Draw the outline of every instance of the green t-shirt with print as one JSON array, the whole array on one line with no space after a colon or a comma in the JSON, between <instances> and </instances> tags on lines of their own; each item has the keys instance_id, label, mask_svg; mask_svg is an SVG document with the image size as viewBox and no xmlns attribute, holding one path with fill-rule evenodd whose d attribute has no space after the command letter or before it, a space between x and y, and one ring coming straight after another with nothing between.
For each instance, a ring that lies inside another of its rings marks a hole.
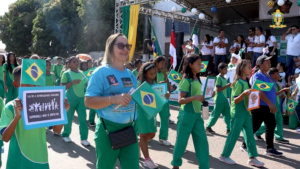
<instances>
[{"instance_id":1,"label":"green t-shirt with print","mask_svg":"<svg viewBox=\"0 0 300 169\"><path fill-rule=\"evenodd\" d=\"M164 75L162 71L158 71L157 74L157 83L161 83L159 82L165 81Z\"/></svg>"},{"instance_id":2,"label":"green t-shirt with print","mask_svg":"<svg viewBox=\"0 0 300 169\"><path fill-rule=\"evenodd\" d=\"M135 75L136 78L138 76L139 72L138 73L137 69L135 69L131 72Z\"/></svg>"},{"instance_id":3,"label":"green t-shirt with print","mask_svg":"<svg viewBox=\"0 0 300 169\"><path fill-rule=\"evenodd\" d=\"M83 73L82 71L78 70L78 72L75 72L70 69L66 71L65 71L62 76L61 83L64 84L70 83L71 81L79 79L82 81L78 84L74 84L66 91L66 95L69 101L70 100L75 100L83 98L85 93L85 85L87 81L87 79Z\"/></svg>"},{"instance_id":4,"label":"green t-shirt with print","mask_svg":"<svg viewBox=\"0 0 300 169\"><path fill-rule=\"evenodd\" d=\"M55 75L52 73L49 74L51 75L47 75L46 73L46 86L54 86L54 85L56 81Z\"/></svg>"},{"instance_id":5,"label":"green t-shirt with print","mask_svg":"<svg viewBox=\"0 0 300 169\"><path fill-rule=\"evenodd\" d=\"M59 79L61 76L60 75L63 68L63 65L60 65L56 64L55 66L54 64L54 70L56 79Z\"/></svg>"},{"instance_id":6,"label":"green t-shirt with print","mask_svg":"<svg viewBox=\"0 0 300 169\"><path fill-rule=\"evenodd\" d=\"M46 132L45 127L35 129L25 130L24 125L22 119L19 119L14 132L11 138L8 152L7 165L6 169L49 169L48 158L46 139ZM13 120L15 116L14 104L14 100L6 104L2 112L2 116L0 121L0 125L1 137L2 138L3 131L8 127Z\"/></svg>"},{"instance_id":7,"label":"green t-shirt with print","mask_svg":"<svg viewBox=\"0 0 300 169\"><path fill-rule=\"evenodd\" d=\"M0 65L0 82L2 80L3 82L3 65Z\"/></svg>"},{"instance_id":8,"label":"green t-shirt with print","mask_svg":"<svg viewBox=\"0 0 300 169\"><path fill-rule=\"evenodd\" d=\"M179 91L182 92L187 93L186 96L187 97L189 97L197 95L202 95L201 86L201 84L198 79L193 80L193 79L183 78L179 84ZM201 102L197 100L193 100L192 102L185 104L181 105L181 110L183 110L188 113L199 113L201 112L201 108L202 104Z\"/></svg>"},{"instance_id":9,"label":"green t-shirt with print","mask_svg":"<svg viewBox=\"0 0 300 169\"><path fill-rule=\"evenodd\" d=\"M7 63L6 63L3 65L3 69L2 67L3 72L6 72L6 85L12 86L13 84L14 77L13 77L12 73L9 72L7 67ZM14 65L10 65L12 66L12 70L16 67Z\"/></svg>"},{"instance_id":10,"label":"green t-shirt with print","mask_svg":"<svg viewBox=\"0 0 300 169\"><path fill-rule=\"evenodd\" d=\"M279 85L276 81L276 93L280 91L281 89L279 86ZM276 98L278 103L280 103L280 95L277 95Z\"/></svg>"},{"instance_id":11,"label":"green t-shirt with print","mask_svg":"<svg viewBox=\"0 0 300 169\"><path fill-rule=\"evenodd\" d=\"M238 81L234 83L232 90L231 103L231 116L232 118L237 117L245 117L248 115L250 115L250 112L247 110L248 106L248 96L245 96L244 99L237 104L235 104L234 99L235 98L242 94L245 90L249 89L249 85L247 81L242 79L239 79Z\"/></svg>"},{"instance_id":12,"label":"green t-shirt with print","mask_svg":"<svg viewBox=\"0 0 300 169\"><path fill-rule=\"evenodd\" d=\"M217 92L217 87L221 87L219 88L226 86L227 84L227 80L223 77L220 75L218 75L216 80L215 87L215 94L216 94L214 98L214 102L217 103L224 103L228 102L227 97L228 91L227 91L228 89L227 88L220 92Z\"/></svg>"}]
</instances>

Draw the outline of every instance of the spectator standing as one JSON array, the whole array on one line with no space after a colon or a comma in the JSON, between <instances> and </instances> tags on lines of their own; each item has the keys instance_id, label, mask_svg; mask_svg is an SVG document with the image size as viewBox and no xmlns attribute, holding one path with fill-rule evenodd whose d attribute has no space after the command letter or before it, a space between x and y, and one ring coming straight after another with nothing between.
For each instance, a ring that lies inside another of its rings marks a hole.
<instances>
[{"instance_id":1,"label":"spectator standing","mask_svg":"<svg viewBox=\"0 0 300 169\"><path fill-rule=\"evenodd\" d=\"M253 47L253 52L252 65L252 69L255 65L256 61L259 56L263 55L263 48L265 44L265 37L262 33L262 28L259 26L255 28L255 34L256 34L255 38L254 43L252 43L248 46Z\"/></svg>"},{"instance_id":2,"label":"spectator standing","mask_svg":"<svg viewBox=\"0 0 300 169\"><path fill-rule=\"evenodd\" d=\"M214 38L213 44L215 48L215 69L214 73L217 75L219 74L218 67L218 65L222 62L226 63L226 49L228 46L228 39L224 37L225 33L224 30L220 30L219 32L219 36Z\"/></svg>"},{"instance_id":3,"label":"spectator standing","mask_svg":"<svg viewBox=\"0 0 300 169\"><path fill-rule=\"evenodd\" d=\"M253 47L249 46L251 43L254 43L255 37L255 28L253 27L252 26L249 30L249 35L247 39L245 39L246 45L247 45L245 59L250 60L252 63L253 53Z\"/></svg>"},{"instance_id":4,"label":"spectator standing","mask_svg":"<svg viewBox=\"0 0 300 169\"><path fill-rule=\"evenodd\" d=\"M270 30L268 29L267 28L264 32L265 37L266 39L265 43L268 48L269 54L268 52L267 56L272 56L271 60L270 58L271 63L271 67L276 67L277 65L278 53L277 46L277 42L276 37L272 35Z\"/></svg>"}]
</instances>

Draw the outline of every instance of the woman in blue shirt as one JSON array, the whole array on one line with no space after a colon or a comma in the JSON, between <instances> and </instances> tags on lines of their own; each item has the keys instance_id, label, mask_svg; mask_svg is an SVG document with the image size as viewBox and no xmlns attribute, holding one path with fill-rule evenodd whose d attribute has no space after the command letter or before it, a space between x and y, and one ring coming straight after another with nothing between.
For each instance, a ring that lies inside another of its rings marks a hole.
<instances>
[{"instance_id":1,"label":"woman in blue shirt","mask_svg":"<svg viewBox=\"0 0 300 169\"><path fill-rule=\"evenodd\" d=\"M100 118L98 119L95 132L95 138L97 161L97 169L113 169L118 158L122 169L139 169L139 151L138 142L116 150L113 150L107 133L101 120L101 117L109 133L121 130L132 125L132 123L137 117L135 106L135 103L129 94L127 94L131 88L136 88L137 81L133 73L124 67L125 62L128 60L131 47L126 38L123 34L113 34L107 39L104 58L103 61L105 64L97 69L93 72L89 82L85 96L85 104L86 106L96 110ZM123 106L116 108L119 105Z\"/></svg>"}]
</instances>

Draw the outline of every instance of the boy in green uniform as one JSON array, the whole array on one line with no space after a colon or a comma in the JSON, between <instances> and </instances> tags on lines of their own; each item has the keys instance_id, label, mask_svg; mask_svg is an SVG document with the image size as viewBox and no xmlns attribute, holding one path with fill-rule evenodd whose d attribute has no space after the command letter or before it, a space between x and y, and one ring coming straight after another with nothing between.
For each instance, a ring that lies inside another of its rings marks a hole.
<instances>
[{"instance_id":1,"label":"boy in green uniform","mask_svg":"<svg viewBox=\"0 0 300 169\"><path fill-rule=\"evenodd\" d=\"M46 139L46 132L44 127L35 129L25 130L23 122L21 119L22 104L20 99L15 99L6 104L2 112L0 123L0 128L2 140L6 142L10 141L9 149L8 154L7 165L6 169L49 169L47 148ZM21 70L21 66L15 68L13 72L14 80L16 87L20 87ZM22 84L23 87L31 87L34 85L28 85ZM65 106L68 109L67 103L65 101Z\"/></svg>"},{"instance_id":2,"label":"boy in green uniform","mask_svg":"<svg viewBox=\"0 0 300 169\"><path fill-rule=\"evenodd\" d=\"M58 64L54 65L53 71L54 69L53 73L54 71L55 77L57 80L56 79L56 84L54 85L59 86L60 85L60 81L61 77L60 74L62 70L63 66L61 63L62 59L63 58L59 57L57 59L57 63Z\"/></svg>"},{"instance_id":3,"label":"boy in green uniform","mask_svg":"<svg viewBox=\"0 0 300 169\"><path fill-rule=\"evenodd\" d=\"M131 72L135 75L136 79L139 73L140 68L142 65L142 61L139 59L138 58L135 62L136 69L135 69Z\"/></svg>"},{"instance_id":4,"label":"boy in green uniform","mask_svg":"<svg viewBox=\"0 0 300 169\"><path fill-rule=\"evenodd\" d=\"M215 90L216 96L215 94L214 100L215 104L214 109L211 114L208 120L208 122L206 126L206 131L211 134L212 134L216 133L210 128L213 126L214 126L218 119L221 113L222 113L223 118L227 126L227 130L226 134L228 134L230 131L230 119L231 121L230 112L230 107L228 99L228 87L230 87L231 83L227 83L227 81L224 77L224 76L227 72L227 64L223 63L220 63L218 67L220 73L217 77Z\"/></svg>"},{"instance_id":5,"label":"boy in green uniform","mask_svg":"<svg viewBox=\"0 0 300 169\"><path fill-rule=\"evenodd\" d=\"M68 124L64 125L64 130L62 134L63 138L65 142L69 142L73 141L68 137L71 133L72 126L72 122L74 117L75 109L78 115L79 124L81 139L81 144L85 146L89 146L91 144L87 141L88 135L88 127L86 121L86 108L84 102L85 86L87 81L82 71L78 70L79 62L78 64L78 60L76 57L72 57L69 59L69 63L70 69L64 72L62 76L61 83L66 86L66 96L70 104L70 109L67 113L68 119Z\"/></svg>"},{"instance_id":6,"label":"boy in green uniform","mask_svg":"<svg viewBox=\"0 0 300 169\"><path fill-rule=\"evenodd\" d=\"M280 97L282 93L287 92L291 89L289 88L285 88L281 90L280 90L281 88L277 82L276 85L276 92L277 98L275 103L276 109L277 107L278 112L275 113L276 127L274 131L275 138L275 142L276 142L284 144L289 144L289 140L285 140L283 137L283 118L281 113L280 102ZM270 75L272 79L276 82L281 78L279 74L279 70L275 68L271 68L268 74ZM254 137L255 135L256 140L260 141L264 141L262 137L261 136L265 131L265 125L263 122L260 128L255 134Z\"/></svg>"},{"instance_id":7,"label":"boy in green uniform","mask_svg":"<svg viewBox=\"0 0 300 169\"><path fill-rule=\"evenodd\" d=\"M14 79L12 73L13 69L18 66L17 63L16 58L14 53L9 53L7 56L7 64L6 62L3 66L3 75L4 89L6 92L6 100L5 102L7 103L12 100L16 98L18 96L18 92L16 88L14 87L13 82Z\"/></svg>"}]
</instances>

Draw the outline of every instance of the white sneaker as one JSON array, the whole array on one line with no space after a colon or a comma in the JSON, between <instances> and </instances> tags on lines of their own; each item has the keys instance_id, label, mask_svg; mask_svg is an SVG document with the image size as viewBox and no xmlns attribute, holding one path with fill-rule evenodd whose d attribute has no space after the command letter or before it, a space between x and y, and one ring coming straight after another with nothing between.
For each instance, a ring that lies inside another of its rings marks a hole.
<instances>
[{"instance_id":1,"label":"white sneaker","mask_svg":"<svg viewBox=\"0 0 300 169\"><path fill-rule=\"evenodd\" d=\"M84 146L90 146L90 143L86 140L81 140L81 144Z\"/></svg>"},{"instance_id":2,"label":"white sneaker","mask_svg":"<svg viewBox=\"0 0 300 169\"><path fill-rule=\"evenodd\" d=\"M68 137L63 137L63 140L67 143L69 143L73 141Z\"/></svg>"},{"instance_id":3,"label":"white sneaker","mask_svg":"<svg viewBox=\"0 0 300 169\"><path fill-rule=\"evenodd\" d=\"M150 158L149 160L145 160L144 165L144 167L146 167L150 169L154 169L158 168L158 164L157 166Z\"/></svg>"},{"instance_id":4,"label":"white sneaker","mask_svg":"<svg viewBox=\"0 0 300 169\"><path fill-rule=\"evenodd\" d=\"M170 146L172 144L166 140L159 139L159 142L157 143L162 144L166 146Z\"/></svg>"},{"instance_id":5,"label":"white sneaker","mask_svg":"<svg viewBox=\"0 0 300 169\"><path fill-rule=\"evenodd\" d=\"M220 159L219 160L227 164L233 165L236 164L235 161L234 162L231 158L222 156L218 158Z\"/></svg>"},{"instance_id":6,"label":"white sneaker","mask_svg":"<svg viewBox=\"0 0 300 169\"><path fill-rule=\"evenodd\" d=\"M248 159L248 160L247 164L252 166L261 167L265 165L263 164L265 163L261 162L255 158L251 159Z\"/></svg>"}]
</instances>

